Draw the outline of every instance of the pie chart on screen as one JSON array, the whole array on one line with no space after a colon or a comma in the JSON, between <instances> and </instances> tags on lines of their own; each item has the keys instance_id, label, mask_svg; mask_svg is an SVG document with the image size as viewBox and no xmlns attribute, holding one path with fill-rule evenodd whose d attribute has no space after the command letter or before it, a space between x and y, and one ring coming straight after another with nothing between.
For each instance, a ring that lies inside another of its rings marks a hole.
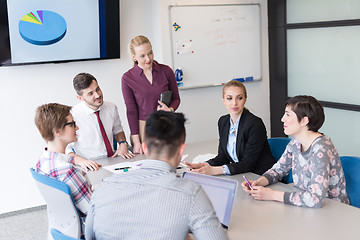
<instances>
[{"instance_id":1,"label":"pie chart on screen","mask_svg":"<svg viewBox=\"0 0 360 240\"><path fill-rule=\"evenodd\" d=\"M50 45L60 41L65 36L67 29L67 25L65 20L62 16L55 12L46 10L39 10L37 11L30 12L21 18L19 22L19 32L22 38L27 42L34 45Z\"/></svg>"}]
</instances>

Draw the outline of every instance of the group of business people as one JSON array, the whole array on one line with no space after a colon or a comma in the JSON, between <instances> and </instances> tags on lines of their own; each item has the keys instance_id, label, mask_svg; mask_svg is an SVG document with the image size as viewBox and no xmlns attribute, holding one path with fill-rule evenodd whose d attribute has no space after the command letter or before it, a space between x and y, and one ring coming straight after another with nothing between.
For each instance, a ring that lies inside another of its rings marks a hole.
<instances>
[{"instance_id":1,"label":"group of business people","mask_svg":"<svg viewBox=\"0 0 360 240\"><path fill-rule=\"evenodd\" d=\"M36 109L35 123L48 145L33 169L39 172L65 182L70 186L76 205L86 219L85 235L87 239L180 239L185 239L188 232L192 232L197 239L228 239L222 228L206 195L198 184L177 178L175 172L185 148L185 118L183 114L174 112L181 103L174 74L171 68L155 61L150 41L145 36L136 36L129 44L130 55L134 65L122 78L122 90L131 134L132 152L130 152L116 106L112 103L104 101L102 92L95 77L87 73L81 73L74 77L73 84L78 98L81 102L72 108L57 103L45 104ZM258 180L242 183L242 188L256 199L263 200L274 200L298 206L321 207L325 196L349 204L345 189L346 184L339 156L330 138L318 132L324 121L323 108L317 100L310 96L297 96L288 100L282 120L284 124L284 133L293 137L279 161L275 163L268 144L266 130L262 120L245 108L247 94L245 86L240 82L231 80L223 86L222 101L229 113L218 120L219 144L217 156L204 163L186 163L192 171L208 175L235 174L250 172L262 175ZM112 157L120 156L126 159L145 153L148 158L139 169L105 179L95 192L87 178L84 169L95 170L102 166L92 159L105 156ZM294 186L304 191L291 193L278 192L264 187L278 181L293 169ZM172 100L169 106L159 101L160 93L172 90ZM113 135L120 147L114 152L111 144Z\"/></svg>"}]
</instances>

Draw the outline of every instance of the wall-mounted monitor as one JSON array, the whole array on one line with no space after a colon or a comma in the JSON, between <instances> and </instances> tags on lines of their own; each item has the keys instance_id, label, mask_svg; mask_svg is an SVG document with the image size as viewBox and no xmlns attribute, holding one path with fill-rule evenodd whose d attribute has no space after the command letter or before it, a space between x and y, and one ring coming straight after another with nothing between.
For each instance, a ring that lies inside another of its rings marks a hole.
<instances>
[{"instance_id":1,"label":"wall-mounted monitor","mask_svg":"<svg viewBox=\"0 0 360 240\"><path fill-rule=\"evenodd\" d=\"M0 0L0 66L4 66L45 63L53 63L75 61L109 59L120 58L120 39L119 0L5 0Z\"/></svg>"}]
</instances>

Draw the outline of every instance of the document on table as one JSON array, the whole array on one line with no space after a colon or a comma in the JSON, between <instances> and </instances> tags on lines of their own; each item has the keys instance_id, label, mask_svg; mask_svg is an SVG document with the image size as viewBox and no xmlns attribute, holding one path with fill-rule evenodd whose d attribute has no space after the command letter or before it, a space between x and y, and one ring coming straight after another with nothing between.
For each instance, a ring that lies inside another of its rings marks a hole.
<instances>
[{"instance_id":1,"label":"document on table","mask_svg":"<svg viewBox=\"0 0 360 240\"><path fill-rule=\"evenodd\" d=\"M147 160L138 160L140 161L128 162L123 162L107 166L103 167L105 169L111 172L116 173L121 173L136 169L141 167L142 163ZM188 155L183 155L181 161L185 160Z\"/></svg>"},{"instance_id":2,"label":"document on table","mask_svg":"<svg viewBox=\"0 0 360 240\"><path fill-rule=\"evenodd\" d=\"M113 173L121 173L133 170L139 168L145 160L138 160L140 161L130 162L124 162L118 163L104 167L107 170ZM186 159L188 155L183 155L180 163L181 164L185 166L182 162Z\"/></svg>"},{"instance_id":3,"label":"document on table","mask_svg":"<svg viewBox=\"0 0 360 240\"><path fill-rule=\"evenodd\" d=\"M111 165L103 167L107 170L114 173L122 173L131 170L135 169L140 168L140 167L145 160L138 160L140 161L128 162L124 162Z\"/></svg>"},{"instance_id":4,"label":"document on table","mask_svg":"<svg viewBox=\"0 0 360 240\"><path fill-rule=\"evenodd\" d=\"M193 163L202 163L213 158L217 156L216 154L208 153L207 154L199 155L194 158L192 162Z\"/></svg>"}]
</instances>

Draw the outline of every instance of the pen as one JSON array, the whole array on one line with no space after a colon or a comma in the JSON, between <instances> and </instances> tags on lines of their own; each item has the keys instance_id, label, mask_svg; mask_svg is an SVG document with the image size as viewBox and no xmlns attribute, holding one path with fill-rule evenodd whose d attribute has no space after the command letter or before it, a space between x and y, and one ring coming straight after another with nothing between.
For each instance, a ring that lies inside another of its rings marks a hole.
<instances>
[{"instance_id":1,"label":"pen","mask_svg":"<svg viewBox=\"0 0 360 240\"><path fill-rule=\"evenodd\" d=\"M131 169L131 167L123 167L119 168L115 168L114 170L120 170Z\"/></svg>"},{"instance_id":2,"label":"pen","mask_svg":"<svg viewBox=\"0 0 360 240\"><path fill-rule=\"evenodd\" d=\"M243 175L243 177L248 184L251 190L253 190L251 183L249 182L247 178Z\"/></svg>"}]
</instances>

